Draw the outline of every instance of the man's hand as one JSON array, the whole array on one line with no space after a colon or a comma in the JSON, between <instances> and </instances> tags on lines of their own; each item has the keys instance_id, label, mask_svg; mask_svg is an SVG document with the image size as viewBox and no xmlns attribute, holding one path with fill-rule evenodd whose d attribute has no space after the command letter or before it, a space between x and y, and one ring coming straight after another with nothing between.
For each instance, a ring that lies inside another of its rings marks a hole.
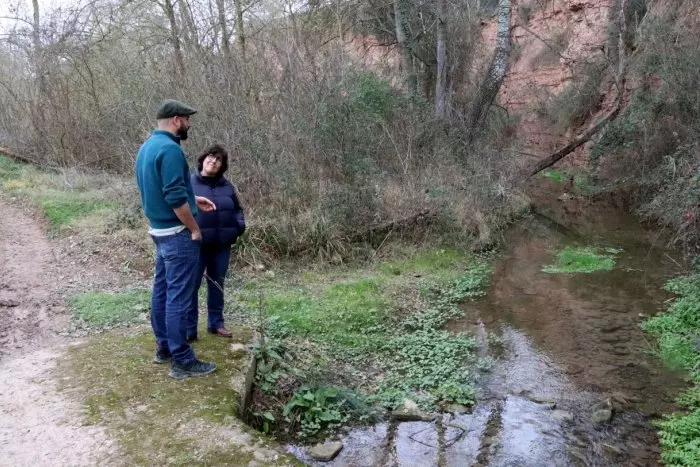
<instances>
[{"instance_id":1,"label":"man's hand","mask_svg":"<svg viewBox=\"0 0 700 467\"><path fill-rule=\"evenodd\" d=\"M199 229L191 233L191 239L198 242L202 240L201 232Z\"/></svg>"},{"instance_id":2,"label":"man's hand","mask_svg":"<svg viewBox=\"0 0 700 467\"><path fill-rule=\"evenodd\" d=\"M201 210L205 212L215 211L216 207L214 203L207 198L199 196L195 196L195 200L197 207Z\"/></svg>"}]
</instances>

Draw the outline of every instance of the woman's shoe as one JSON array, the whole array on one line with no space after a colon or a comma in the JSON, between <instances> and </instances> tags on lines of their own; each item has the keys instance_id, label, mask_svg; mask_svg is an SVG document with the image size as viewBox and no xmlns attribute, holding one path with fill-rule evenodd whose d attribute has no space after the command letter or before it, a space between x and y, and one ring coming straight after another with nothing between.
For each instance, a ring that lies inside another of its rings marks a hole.
<instances>
[{"instance_id":1,"label":"woman's shoe","mask_svg":"<svg viewBox=\"0 0 700 467\"><path fill-rule=\"evenodd\" d=\"M215 335L219 337L227 338L231 338L233 336L232 332L231 332L224 327L220 327L222 328L214 329L208 329L208 332Z\"/></svg>"}]
</instances>

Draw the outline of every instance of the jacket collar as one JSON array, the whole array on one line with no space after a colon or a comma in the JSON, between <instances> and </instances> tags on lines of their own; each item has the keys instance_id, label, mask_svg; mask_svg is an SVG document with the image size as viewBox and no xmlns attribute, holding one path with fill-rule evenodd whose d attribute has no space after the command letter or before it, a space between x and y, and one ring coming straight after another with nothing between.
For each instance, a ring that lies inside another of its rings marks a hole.
<instances>
[{"instance_id":1,"label":"jacket collar","mask_svg":"<svg viewBox=\"0 0 700 467\"><path fill-rule=\"evenodd\" d=\"M178 144L180 144L181 138L167 131L163 130L155 129L157 130L153 130L152 135L158 135L167 136Z\"/></svg>"},{"instance_id":2,"label":"jacket collar","mask_svg":"<svg viewBox=\"0 0 700 467\"><path fill-rule=\"evenodd\" d=\"M210 177L202 176L200 172L195 171L196 179L201 183L213 186L220 185L224 184L224 179L223 175L219 175L214 177Z\"/></svg>"}]
</instances>

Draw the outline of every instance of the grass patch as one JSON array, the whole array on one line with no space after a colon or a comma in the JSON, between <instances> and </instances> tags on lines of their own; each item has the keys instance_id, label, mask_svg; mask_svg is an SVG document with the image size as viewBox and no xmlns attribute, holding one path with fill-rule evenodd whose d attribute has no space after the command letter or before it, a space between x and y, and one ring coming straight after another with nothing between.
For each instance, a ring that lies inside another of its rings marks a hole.
<instances>
[{"instance_id":1,"label":"grass patch","mask_svg":"<svg viewBox=\"0 0 700 467\"><path fill-rule=\"evenodd\" d=\"M656 338L656 351L669 367L686 371L693 387L678 399L678 403L685 408L685 412L666 415L659 424L662 459L666 465L681 466L693 466L700 465L700 307L700 274L696 274L674 279L667 283L666 290L679 295L668 308L666 312L646 320L641 326Z\"/></svg>"},{"instance_id":2,"label":"grass patch","mask_svg":"<svg viewBox=\"0 0 700 467\"><path fill-rule=\"evenodd\" d=\"M88 423L105 425L109 433L119 441L121 461L131 465L245 465L254 458L251 446L256 444L255 439L246 440L250 435L236 418L237 394L230 388L229 381L240 374L241 361L228 352L229 341L207 335L203 323L199 335L203 337L194 346L199 358L215 362L218 368L214 374L203 378L191 378L184 381L175 381L168 376L169 366L152 364L155 347L154 339L150 331L129 337L113 334L105 334L92 338L86 345L71 349L67 358L60 363L59 372L72 375L69 381L65 379L66 389L79 389L84 395ZM235 333L234 342L249 343L252 337L249 329L228 325ZM289 465L291 459L280 455L279 464ZM271 460L267 465L279 465Z\"/></svg>"},{"instance_id":3,"label":"grass patch","mask_svg":"<svg viewBox=\"0 0 700 467\"><path fill-rule=\"evenodd\" d=\"M295 334L314 337L322 341L343 346L359 347L368 345L368 332L385 322L386 300L382 297L377 281L365 279L338 284L331 284L316 291L303 288L282 291L265 295L265 313L269 316L274 316L284 321ZM254 305L256 298L255 294L242 294L241 297L250 305Z\"/></svg>"},{"instance_id":4,"label":"grass patch","mask_svg":"<svg viewBox=\"0 0 700 467\"><path fill-rule=\"evenodd\" d=\"M148 319L148 312L150 305L150 291L146 290L133 290L135 291L110 293L102 292L91 292L79 294L71 297L69 301L74 311L74 317L90 325L99 327L144 322Z\"/></svg>"},{"instance_id":5,"label":"grass patch","mask_svg":"<svg viewBox=\"0 0 700 467\"><path fill-rule=\"evenodd\" d=\"M118 184L113 179L111 184L100 175L79 174L75 172L61 174L42 171L31 165L17 162L0 154L0 186L4 192L27 200L40 211L52 229L56 230L77 225L77 221L88 219L95 219L94 225L103 225L97 219L106 218L113 212L120 212L128 209L127 205L118 201L123 198L113 191ZM90 226L90 222L81 224L84 228Z\"/></svg>"},{"instance_id":6,"label":"grass patch","mask_svg":"<svg viewBox=\"0 0 700 467\"><path fill-rule=\"evenodd\" d=\"M376 403L392 410L407 396L427 409L434 409L443 403L455 402L472 404L475 396L471 373L466 370L476 363L473 338L465 335L457 335L441 329L448 320L462 315L458 302L482 295L490 270L489 261L455 250L435 249L371 266L336 269L325 274L302 272L279 280L261 279L247 284L236 296L247 316L267 337L266 349L260 349L256 398L253 416L261 429L282 436L315 437L322 429L372 418L376 415L369 407Z\"/></svg>"},{"instance_id":7,"label":"grass patch","mask_svg":"<svg viewBox=\"0 0 700 467\"><path fill-rule=\"evenodd\" d=\"M541 271L548 273L590 273L598 271L609 271L614 268L616 261L616 257L621 251L620 249L591 247L579 247L567 246L556 255L557 260L555 264L544 266Z\"/></svg>"},{"instance_id":8,"label":"grass patch","mask_svg":"<svg viewBox=\"0 0 700 467\"><path fill-rule=\"evenodd\" d=\"M563 171L557 170L547 170L542 172L541 176L559 184L563 184L568 182L571 177L573 180L573 184L569 189L574 193L580 194L584 195L594 193L596 188L590 174L584 171L574 170Z\"/></svg>"},{"instance_id":9,"label":"grass patch","mask_svg":"<svg viewBox=\"0 0 700 467\"><path fill-rule=\"evenodd\" d=\"M566 175L560 171L554 170L547 170L541 173L543 174L541 175L557 183L562 183L566 180Z\"/></svg>"},{"instance_id":10,"label":"grass patch","mask_svg":"<svg viewBox=\"0 0 700 467\"><path fill-rule=\"evenodd\" d=\"M70 225L73 221L85 218L94 214L103 214L108 210L116 208L115 204L103 200L69 196L62 193L46 193L38 198L44 217L48 220L52 227L58 228Z\"/></svg>"}]
</instances>

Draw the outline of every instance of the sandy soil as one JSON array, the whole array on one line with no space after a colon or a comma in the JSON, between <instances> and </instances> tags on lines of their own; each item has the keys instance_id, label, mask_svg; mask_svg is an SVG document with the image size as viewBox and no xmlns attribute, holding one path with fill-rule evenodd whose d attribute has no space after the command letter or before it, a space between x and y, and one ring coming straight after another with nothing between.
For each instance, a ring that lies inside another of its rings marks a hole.
<instances>
[{"instance_id":1,"label":"sandy soil","mask_svg":"<svg viewBox=\"0 0 700 467\"><path fill-rule=\"evenodd\" d=\"M57 259L39 224L22 207L0 200L0 278L0 399L0 465L14 466L27 465L92 465L103 462L115 454L114 444L99 426L84 426L80 404L58 390L60 375L55 370L56 364L70 344L69 339L60 335L67 322L67 311L62 303L66 288L61 278L71 274L66 263Z\"/></svg>"}]
</instances>

